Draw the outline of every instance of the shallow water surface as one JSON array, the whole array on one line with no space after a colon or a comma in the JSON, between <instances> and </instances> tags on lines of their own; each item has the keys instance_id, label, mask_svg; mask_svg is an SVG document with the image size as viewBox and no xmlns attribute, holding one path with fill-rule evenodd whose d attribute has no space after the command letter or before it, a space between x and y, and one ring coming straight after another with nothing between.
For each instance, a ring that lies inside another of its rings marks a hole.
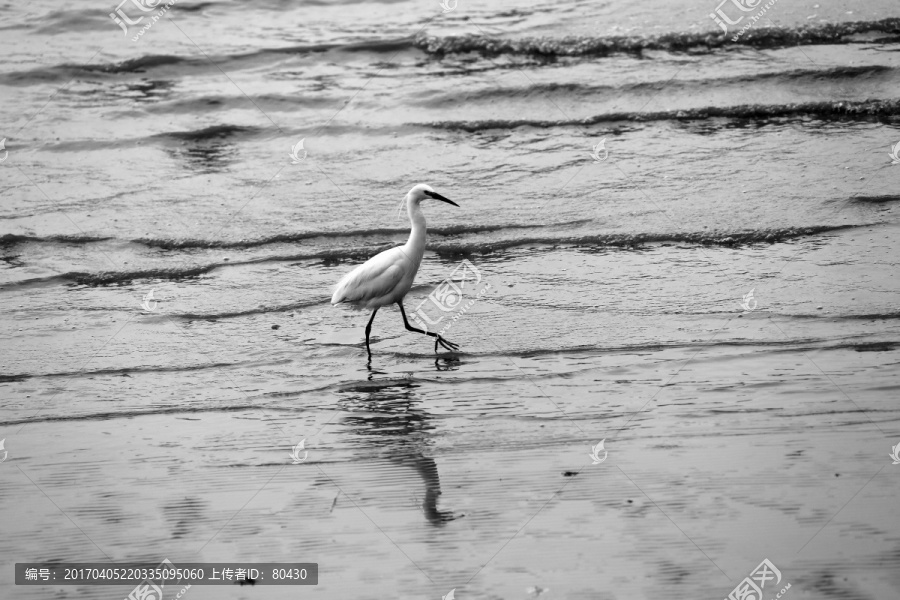
<instances>
[{"instance_id":1,"label":"shallow water surface","mask_svg":"<svg viewBox=\"0 0 900 600\"><path fill-rule=\"evenodd\" d=\"M8 455L0 465L1 597L123 599L129 586L13 586L14 562L317 562L317 587L191 586L183 598L420 598L579 599L725 597L766 558L783 577L763 590L767 600L789 583L785 598L888 599L900 592L900 531L893 507L900 470L887 455L899 441L898 173L889 154L900 138L900 13L891 2L778 4L736 42L708 17L716 3L531 2L468 3L442 14L439 2L178 2L134 42L109 17L109 5L65 6L38 0L3 9L0 76L6 156L0 165L0 435ZM408 221L396 211L407 189L423 181L461 206L425 203L429 244L405 310L427 316L462 352L434 354L431 340L405 330L397 307L381 308L373 324L371 364L362 341L368 314L330 306L331 288L351 267L407 239ZM460 285L466 311L435 312L430 296ZM291 455L301 440L308 457L296 464Z\"/></svg>"}]
</instances>

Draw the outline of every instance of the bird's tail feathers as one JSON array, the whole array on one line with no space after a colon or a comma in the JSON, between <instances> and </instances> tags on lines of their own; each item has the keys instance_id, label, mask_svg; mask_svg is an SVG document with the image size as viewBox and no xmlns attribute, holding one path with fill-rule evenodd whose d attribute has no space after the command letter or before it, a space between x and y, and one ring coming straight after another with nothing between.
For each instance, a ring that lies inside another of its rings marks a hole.
<instances>
[{"instance_id":1,"label":"bird's tail feathers","mask_svg":"<svg viewBox=\"0 0 900 600\"><path fill-rule=\"evenodd\" d=\"M348 295L347 291L351 288L353 283L357 276L356 269L343 276L336 286L332 296L331 303L333 305L352 301L354 299Z\"/></svg>"}]
</instances>

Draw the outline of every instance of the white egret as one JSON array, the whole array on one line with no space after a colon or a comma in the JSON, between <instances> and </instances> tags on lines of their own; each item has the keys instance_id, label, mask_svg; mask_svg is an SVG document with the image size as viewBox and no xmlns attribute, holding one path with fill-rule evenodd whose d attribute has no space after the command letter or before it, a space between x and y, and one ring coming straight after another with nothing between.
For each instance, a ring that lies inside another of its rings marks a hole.
<instances>
[{"instance_id":1,"label":"white egret","mask_svg":"<svg viewBox=\"0 0 900 600\"><path fill-rule=\"evenodd\" d=\"M456 203L436 193L428 184L418 184L409 191L405 198L411 226L410 236L405 245L392 248L376 255L344 276L337 285L331 301L333 305L347 303L356 310L369 309L373 310L365 330L367 351L370 360L369 336L377 310L381 307L396 303L399 307L407 330L425 334L435 338L435 353L439 344L448 350L455 351L459 347L436 333L412 327L408 321L402 302L412 285L424 254L426 242L426 223L420 204L426 198L436 199L458 207Z\"/></svg>"}]
</instances>

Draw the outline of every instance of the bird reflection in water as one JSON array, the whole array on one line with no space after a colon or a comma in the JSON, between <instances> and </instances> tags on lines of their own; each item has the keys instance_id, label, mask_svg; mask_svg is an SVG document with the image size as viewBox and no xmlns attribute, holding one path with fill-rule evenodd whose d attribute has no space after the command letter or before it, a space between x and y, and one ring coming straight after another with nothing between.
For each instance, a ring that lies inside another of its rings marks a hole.
<instances>
[{"instance_id":1,"label":"bird reflection in water","mask_svg":"<svg viewBox=\"0 0 900 600\"><path fill-rule=\"evenodd\" d=\"M434 363L435 367L437 371L445 371L458 370L460 362L459 358L452 356L445 356L443 357L436 357Z\"/></svg>"},{"instance_id":2,"label":"bird reflection in water","mask_svg":"<svg viewBox=\"0 0 900 600\"><path fill-rule=\"evenodd\" d=\"M350 428L352 433L365 438L367 449L377 455L386 457L390 462L412 468L424 482L424 495L414 492L409 495L421 500L420 507L431 525L441 525L464 515L440 510L437 505L441 490L437 465L433 459L424 454L430 445L434 426L431 422L431 415L422 408L422 402L415 391L419 386L410 378L374 378L386 374L370 368L369 381L345 387L342 391L346 394L338 403L340 408L350 413L342 419L341 425ZM438 366L438 370L446 371L455 367L455 363L450 362Z\"/></svg>"}]
</instances>

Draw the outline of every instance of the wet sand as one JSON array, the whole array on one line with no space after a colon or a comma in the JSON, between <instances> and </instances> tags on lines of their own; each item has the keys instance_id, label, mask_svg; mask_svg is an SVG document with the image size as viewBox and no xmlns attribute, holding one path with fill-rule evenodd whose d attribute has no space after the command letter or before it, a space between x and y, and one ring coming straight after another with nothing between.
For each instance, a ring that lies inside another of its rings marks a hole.
<instances>
[{"instance_id":1,"label":"wet sand","mask_svg":"<svg viewBox=\"0 0 900 600\"><path fill-rule=\"evenodd\" d=\"M320 563L319 584L315 589L191 587L195 597L278 598L309 592L328 597L437 597L456 587L458 597L527 598L526 587L549 588L548 597L578 598L724 595L765 556L779 567L799 597L889 598L897 587L897 533L891 529L896 481L878 428L896 427L897 407L884 391L896 389L896 363L888 353L850 349L765 352L735 347L716 351L674 350L635 356L624 366L592 353L530 360L495 372L477 399L453 396L452 373L431 371L423 359L398 366L414 373L392 372L330 392L331 406L298 408L290 399L271 400L254 409L183 412L140 417L40 423L40 436L17 435L15 462L3 494L8 536L21 552L44 560L103 559L98 549L36 488L35 483L102 549L120 561L164 554L172 561L282 558ZM308 462L291 464L289 443L271 443L319 429L307 438ZM62 597L115 598L116 588L66 588ZM592 466L590 446L605 434L609 459ZM524 380L519 368L532 375L516 396L496 379ZM834 385L854 391L855 403L841 394ZM30 588L15 597L44 597ZM831 382L809 359L831 374Z\"/></svg>"}]
</instances>

